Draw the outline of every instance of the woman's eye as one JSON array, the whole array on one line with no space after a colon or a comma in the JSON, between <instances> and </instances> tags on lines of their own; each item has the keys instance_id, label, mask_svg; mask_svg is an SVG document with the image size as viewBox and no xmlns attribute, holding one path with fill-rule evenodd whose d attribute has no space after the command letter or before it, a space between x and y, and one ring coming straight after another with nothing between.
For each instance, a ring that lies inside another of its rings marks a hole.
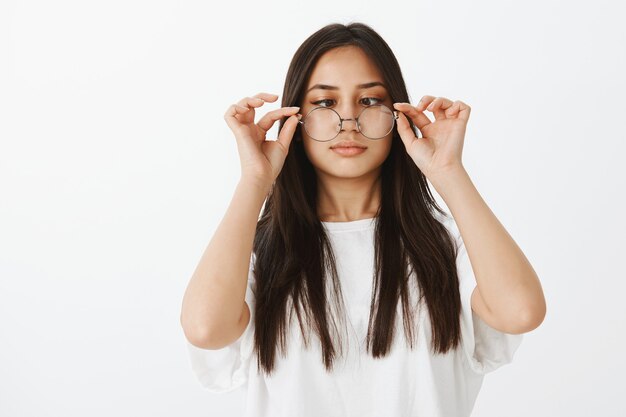
<instances>
[{"instance_id":1,"label":"woman's eye","mask_svg":"<svg viewBox=\"0 0 626 417\"><path fill-rule=\"evenodd\" d=\"M319 100L315 102L311 103L316 105L318 106L325 107L327 106L322 106L321 104L325 102L331 101L333 100L327 99L322 99L324 100Z\"/></svg>"},{"instance_id":2,"label":"woman's eye","mask_svg":"<svg viewBox=\"0 0 626 417\"><path fill-rule=\"evenodd\" d=\"M367 97L362 100L374 100L378 102L382 102L383 101L377 98L371 97ZM378 103L370 103L372 104L368 104L371 105L376 104Z\"/></svg>"},{"instance_id":3,"label":"woman's eye","mask_svg":"<svg viewBox=\"0 0 626 417\"><path fill-rule=\"evenodd\" d=\"M377 98L371 97L368 97L361 99L361 102L365 101L369 101L374 100L378 103L374 103L370 102L368 105L368 103L364 104L367 106L375 104L379 103L378 102L382 102L382 100ZM332 102L335 100L329 99L324 99L313 102L312 104L323 107L327 107L326 105L322 105L322 103Z\"/></svg>"}]
</instances>

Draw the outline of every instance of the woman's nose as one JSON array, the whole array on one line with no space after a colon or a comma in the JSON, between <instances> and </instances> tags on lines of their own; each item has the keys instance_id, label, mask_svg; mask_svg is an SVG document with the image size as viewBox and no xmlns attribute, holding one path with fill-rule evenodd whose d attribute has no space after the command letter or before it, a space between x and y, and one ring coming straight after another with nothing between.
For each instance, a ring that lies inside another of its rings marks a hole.
<instances>
[{"instance_id":1,"label":"woman's nose","mask_svg":"<svg viewBox=\"0 0 626 417\"><path fill-rule=\"evenodd\" d=\"M355 118L350 118L346 119L342 119L342 130L346 130L350 128L351 125L353 127L351 128L358 131L358 124ZM352 125L349 124L352 123Z\"/></svg>"},{"instance_id":2,"label":"woman's nose","mask_svg":"<svg viewBox=\"0 0 626 417\"><path fill-rule=\"evenodd\" d=\"M358 131L358 127L356 118L357 116L357 109L350 106L346 107L348 108L338 109L338 113L339 113L342 120L342 130L346 130L351 128Z\"/></svg>"}]
</instances>

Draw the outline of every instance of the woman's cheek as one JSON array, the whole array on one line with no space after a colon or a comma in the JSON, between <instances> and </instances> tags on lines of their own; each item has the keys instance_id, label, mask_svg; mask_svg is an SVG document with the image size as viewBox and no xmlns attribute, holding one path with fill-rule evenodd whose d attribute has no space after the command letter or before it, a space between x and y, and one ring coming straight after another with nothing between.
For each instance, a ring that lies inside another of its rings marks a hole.
<instances>
[{"instance_id":1,"label":"woman's cheek","mask_svg":"<svg viewBox=\"0 0 626 417\"><path fill-rule=\"evenodd\" d=\"M307 156L311 162L315 167L326 168L331 164L330 157L331 155L325 155L323 151L329 152L333 152L327 147L323 149L319 147L313 146L309 146L305 145L305 152Z\"/></svg>"}]
</instances>

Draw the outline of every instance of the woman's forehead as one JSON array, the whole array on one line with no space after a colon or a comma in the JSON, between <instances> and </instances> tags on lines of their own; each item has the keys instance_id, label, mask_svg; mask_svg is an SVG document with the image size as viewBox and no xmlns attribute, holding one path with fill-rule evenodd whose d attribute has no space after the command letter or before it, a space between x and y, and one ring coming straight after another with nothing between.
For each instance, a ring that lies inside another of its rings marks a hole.
<instances>
[{"instance_id":1,"label":"woman's forehead","mask_svg":"<svg viewBox=\"0 0 626 417\"><path fill-rule=\"evenodd\" d=\"M377 82L384 85L382 78L375 64L358 48L339 48L327 52L319 59L312 72L306 90L307 94L312 89L319 85L329 87L321 89L332 90L356 90L366 88L373 88L377 86L376 84L366 85Z\"/></svg>"}]
</instances>

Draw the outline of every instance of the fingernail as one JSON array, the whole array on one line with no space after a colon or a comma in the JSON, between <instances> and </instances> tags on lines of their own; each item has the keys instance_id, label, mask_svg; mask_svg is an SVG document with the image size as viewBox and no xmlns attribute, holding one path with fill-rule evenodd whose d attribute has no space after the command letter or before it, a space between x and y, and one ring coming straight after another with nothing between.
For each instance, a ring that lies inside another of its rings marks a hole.
<instances>
[{"instance_id":1,"label":"fingernail","mask_svg":"<svg viewBox=\"0 0 626 417\"><path fill-rule=\"evenodd\" d=\"M297 106L293 106L288 108L291 110L298 110L301 108Z\"/></svg>"}]
</instances>

